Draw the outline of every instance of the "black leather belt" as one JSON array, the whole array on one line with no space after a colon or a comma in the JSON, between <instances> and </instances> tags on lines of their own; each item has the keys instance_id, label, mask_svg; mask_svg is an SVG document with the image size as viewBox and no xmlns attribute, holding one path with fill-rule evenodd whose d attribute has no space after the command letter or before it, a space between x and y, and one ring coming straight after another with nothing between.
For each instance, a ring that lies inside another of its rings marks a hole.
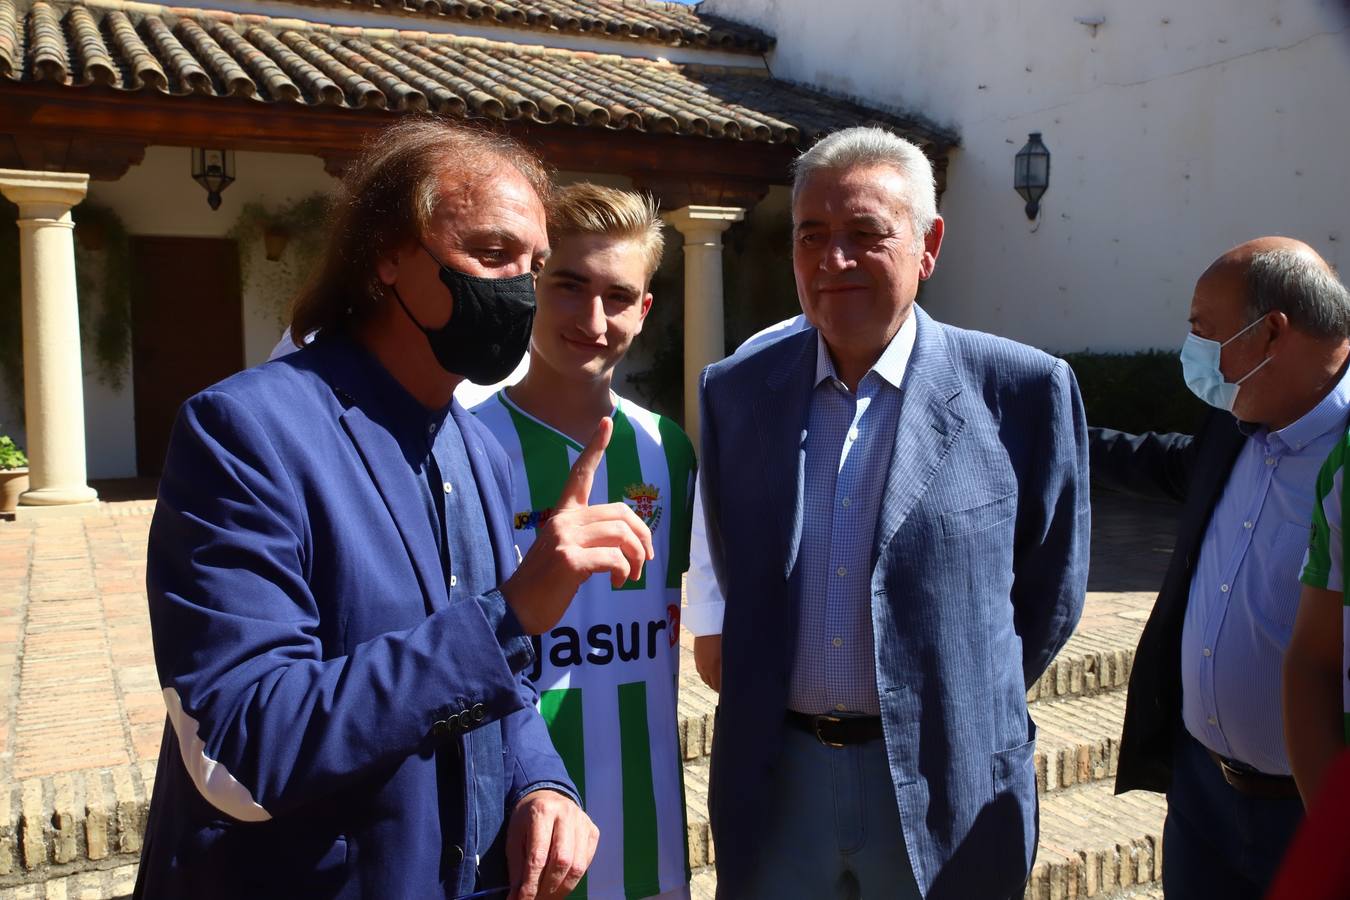
<instances>
[{"instance_id":1,"label":"black leather belt","mask_svg":"<svg viewBox=\"0 0 1350 900\"><path fill-rule=\"evenodd\" d=\"M833 747L842 747L880 739L884 736L880 717L844 717L829 715L810 715L788 710L786 719L788 724L813 736L823 744Z\"/></svg>"},{"instance_id":2,"label":"black leather belt","mask_svg":"<svg viewBox=\"0 0 1350 900\"><path fill-rule=\"evenodd\" d=\"M1267 799L1277 799L1298 798L1299 794L1294 779L1289 776L1267 774L1237 761L1226 759L1213 751L1205 748L1209 755L1219 767L1226 782L1241 793L1250 796Z\"/></svg>"}]
</instances>

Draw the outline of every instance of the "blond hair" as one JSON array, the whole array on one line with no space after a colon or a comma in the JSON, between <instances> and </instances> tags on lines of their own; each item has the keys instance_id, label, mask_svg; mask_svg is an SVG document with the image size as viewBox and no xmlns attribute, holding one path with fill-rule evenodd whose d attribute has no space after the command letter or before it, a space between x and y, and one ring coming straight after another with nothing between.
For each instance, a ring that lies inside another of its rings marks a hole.
<instances>
[{"instance_id":1,"label":"blond hair","mask_svg":"<svg viewBox=\"0 0 1350 900\"><path fill-rule=\"evenodd\" d=\"M548 228L551 242L570 235L597 235L636 242L644 257L645 274L648 281L661 263L664 247L664 237L657 202L649 195L583 182L556 189L548 206Z\"/></svg>"}]
</instances>

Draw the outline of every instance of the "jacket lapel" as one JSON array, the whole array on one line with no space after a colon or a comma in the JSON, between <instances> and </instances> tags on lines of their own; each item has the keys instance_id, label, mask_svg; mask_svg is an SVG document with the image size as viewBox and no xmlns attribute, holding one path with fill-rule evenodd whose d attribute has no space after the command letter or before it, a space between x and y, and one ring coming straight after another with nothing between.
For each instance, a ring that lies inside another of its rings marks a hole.
<instances>
[{"instance_id":1,"label":"jacket lapel","mask_svg":"<svg viewBox=\"0 0 1350 900\"><path fill-rule=\"evenodd\" d=\"M418 483L410 467L389 463L403 458L403 451L390 431L378 423L371 420L360 406L350 405L341 416L341 421L362 458L368 473L382 497L406 548L426 600L428 614L449 604L438 550L434 545L425 507L420 492L424 489Z\"/></svg>"},{"instance_id":2,"label":"jacket lapel","mask_svg":"<svg viewBox=\"0 0 1350 900\"><path fill-rule=\"evenodd\" d=\"M484 513L495 561L498 583L503 583L514 570L518 561L509 512L502 502L509 500L505 490L493 469L482 435L473 416L456 401L452 407L452 414L462 436Z\"/></svg>"},{"instance_id":3,"label":"jacket lapel","mask_svg":"<svg viewBox=\"0 0 1350 900\"><path fill-rule=\"evenodd\" d=\"M791 491L786 515L775 523L785 560L784 577L789 578L796 564L801 539L805 451L805 440L811 392L816 367L817 333L815 329L807 329L799 334L783 339L780 364L766 380L767 391L755 392L754 413L760 445L760 472L766 480L767 496L782 496L787 489Z\"/></svg>"},{"instance_id":4,"label":"jacket lapel","mask_svg":"<svg viewBox=\"0 0 1350 900\"><path fill-rule=\"evenodd\" d=\"M876 532L875 558L880 558L897 531L950 455L951 449L966 422L950 405L962 389L940 325L916 305L912 308L917 328L914 350L904 377L902 406Z\"/></svg>"}]
</instances>

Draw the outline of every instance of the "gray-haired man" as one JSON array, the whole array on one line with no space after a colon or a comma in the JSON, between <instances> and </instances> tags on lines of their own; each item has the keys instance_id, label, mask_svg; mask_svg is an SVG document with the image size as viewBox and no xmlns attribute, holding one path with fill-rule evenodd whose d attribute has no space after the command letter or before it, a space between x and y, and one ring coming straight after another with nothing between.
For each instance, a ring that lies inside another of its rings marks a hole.
<instances>
[{"instance_id":1,"label":"gray-haired man","mask_svg":"<svg viewBox=\"0 0 1350 900\"><path fill-rule=\"evenodd\" d=\"M1345 428L1349 413L1350 295L1311 247L1289 238L1268 237L1244 243L1220 256L1196 283L1181 360L1187 385L1214 408L1196 435L1093 432L1093 477L1102 486L1184 501L1177 542L1162 588L1139 645L1131 678L1116 786L1118 792L1143 789L1168 793L1163 880L1168 899L1262 897L1302 814L1282 731L1281 668L1300 596L1299 571L1308 544L1318 470Z\"/></svg>"},{"instance_id":2,"label":"gray-haired man","mask_svg":"<svg viewBox=\"0 0 1350 900\"><path fill-rule=\"evenodd\" d=\"M1088 552L1087 448L1081 403L1068 366L1028 347L937 323L913 304L919 282L933 274L943 234L930 164L915 146L878 128L855 128L827 136L798 161L793 192L793 259L799 299L811 327L710 367L703 377L701 483L708 547L724 605L720 704L713 751L710 808L717 853L719 896L731 898L1004 898L1021 895L1036 843L1035 730L1026 713L1025 691L1069 635L1081 610Z\"/></svg>"}]
</instances>

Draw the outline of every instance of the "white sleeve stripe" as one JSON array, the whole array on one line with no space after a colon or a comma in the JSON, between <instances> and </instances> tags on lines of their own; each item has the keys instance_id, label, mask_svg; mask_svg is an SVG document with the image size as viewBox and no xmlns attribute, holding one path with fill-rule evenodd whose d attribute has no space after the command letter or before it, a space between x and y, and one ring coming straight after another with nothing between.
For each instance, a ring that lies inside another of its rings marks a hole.
<instances>
[{"instance_id":1,"label":"white sleeve stripe","mask_svg":"<svg viewBox=\"0 0 1350 900\"><path fill-rule=\"evenodd\" d=\"M273 817L254 800L249 790L233 777L227 768L204 754L205 745L199 736L199 723L183 709L179 695L174 688L164 688L163 694L169 718L175 732L184 766L201 796L219 810L238 820L246 822L260 822L269 820Z\"/></svg>"}]
</instances>

